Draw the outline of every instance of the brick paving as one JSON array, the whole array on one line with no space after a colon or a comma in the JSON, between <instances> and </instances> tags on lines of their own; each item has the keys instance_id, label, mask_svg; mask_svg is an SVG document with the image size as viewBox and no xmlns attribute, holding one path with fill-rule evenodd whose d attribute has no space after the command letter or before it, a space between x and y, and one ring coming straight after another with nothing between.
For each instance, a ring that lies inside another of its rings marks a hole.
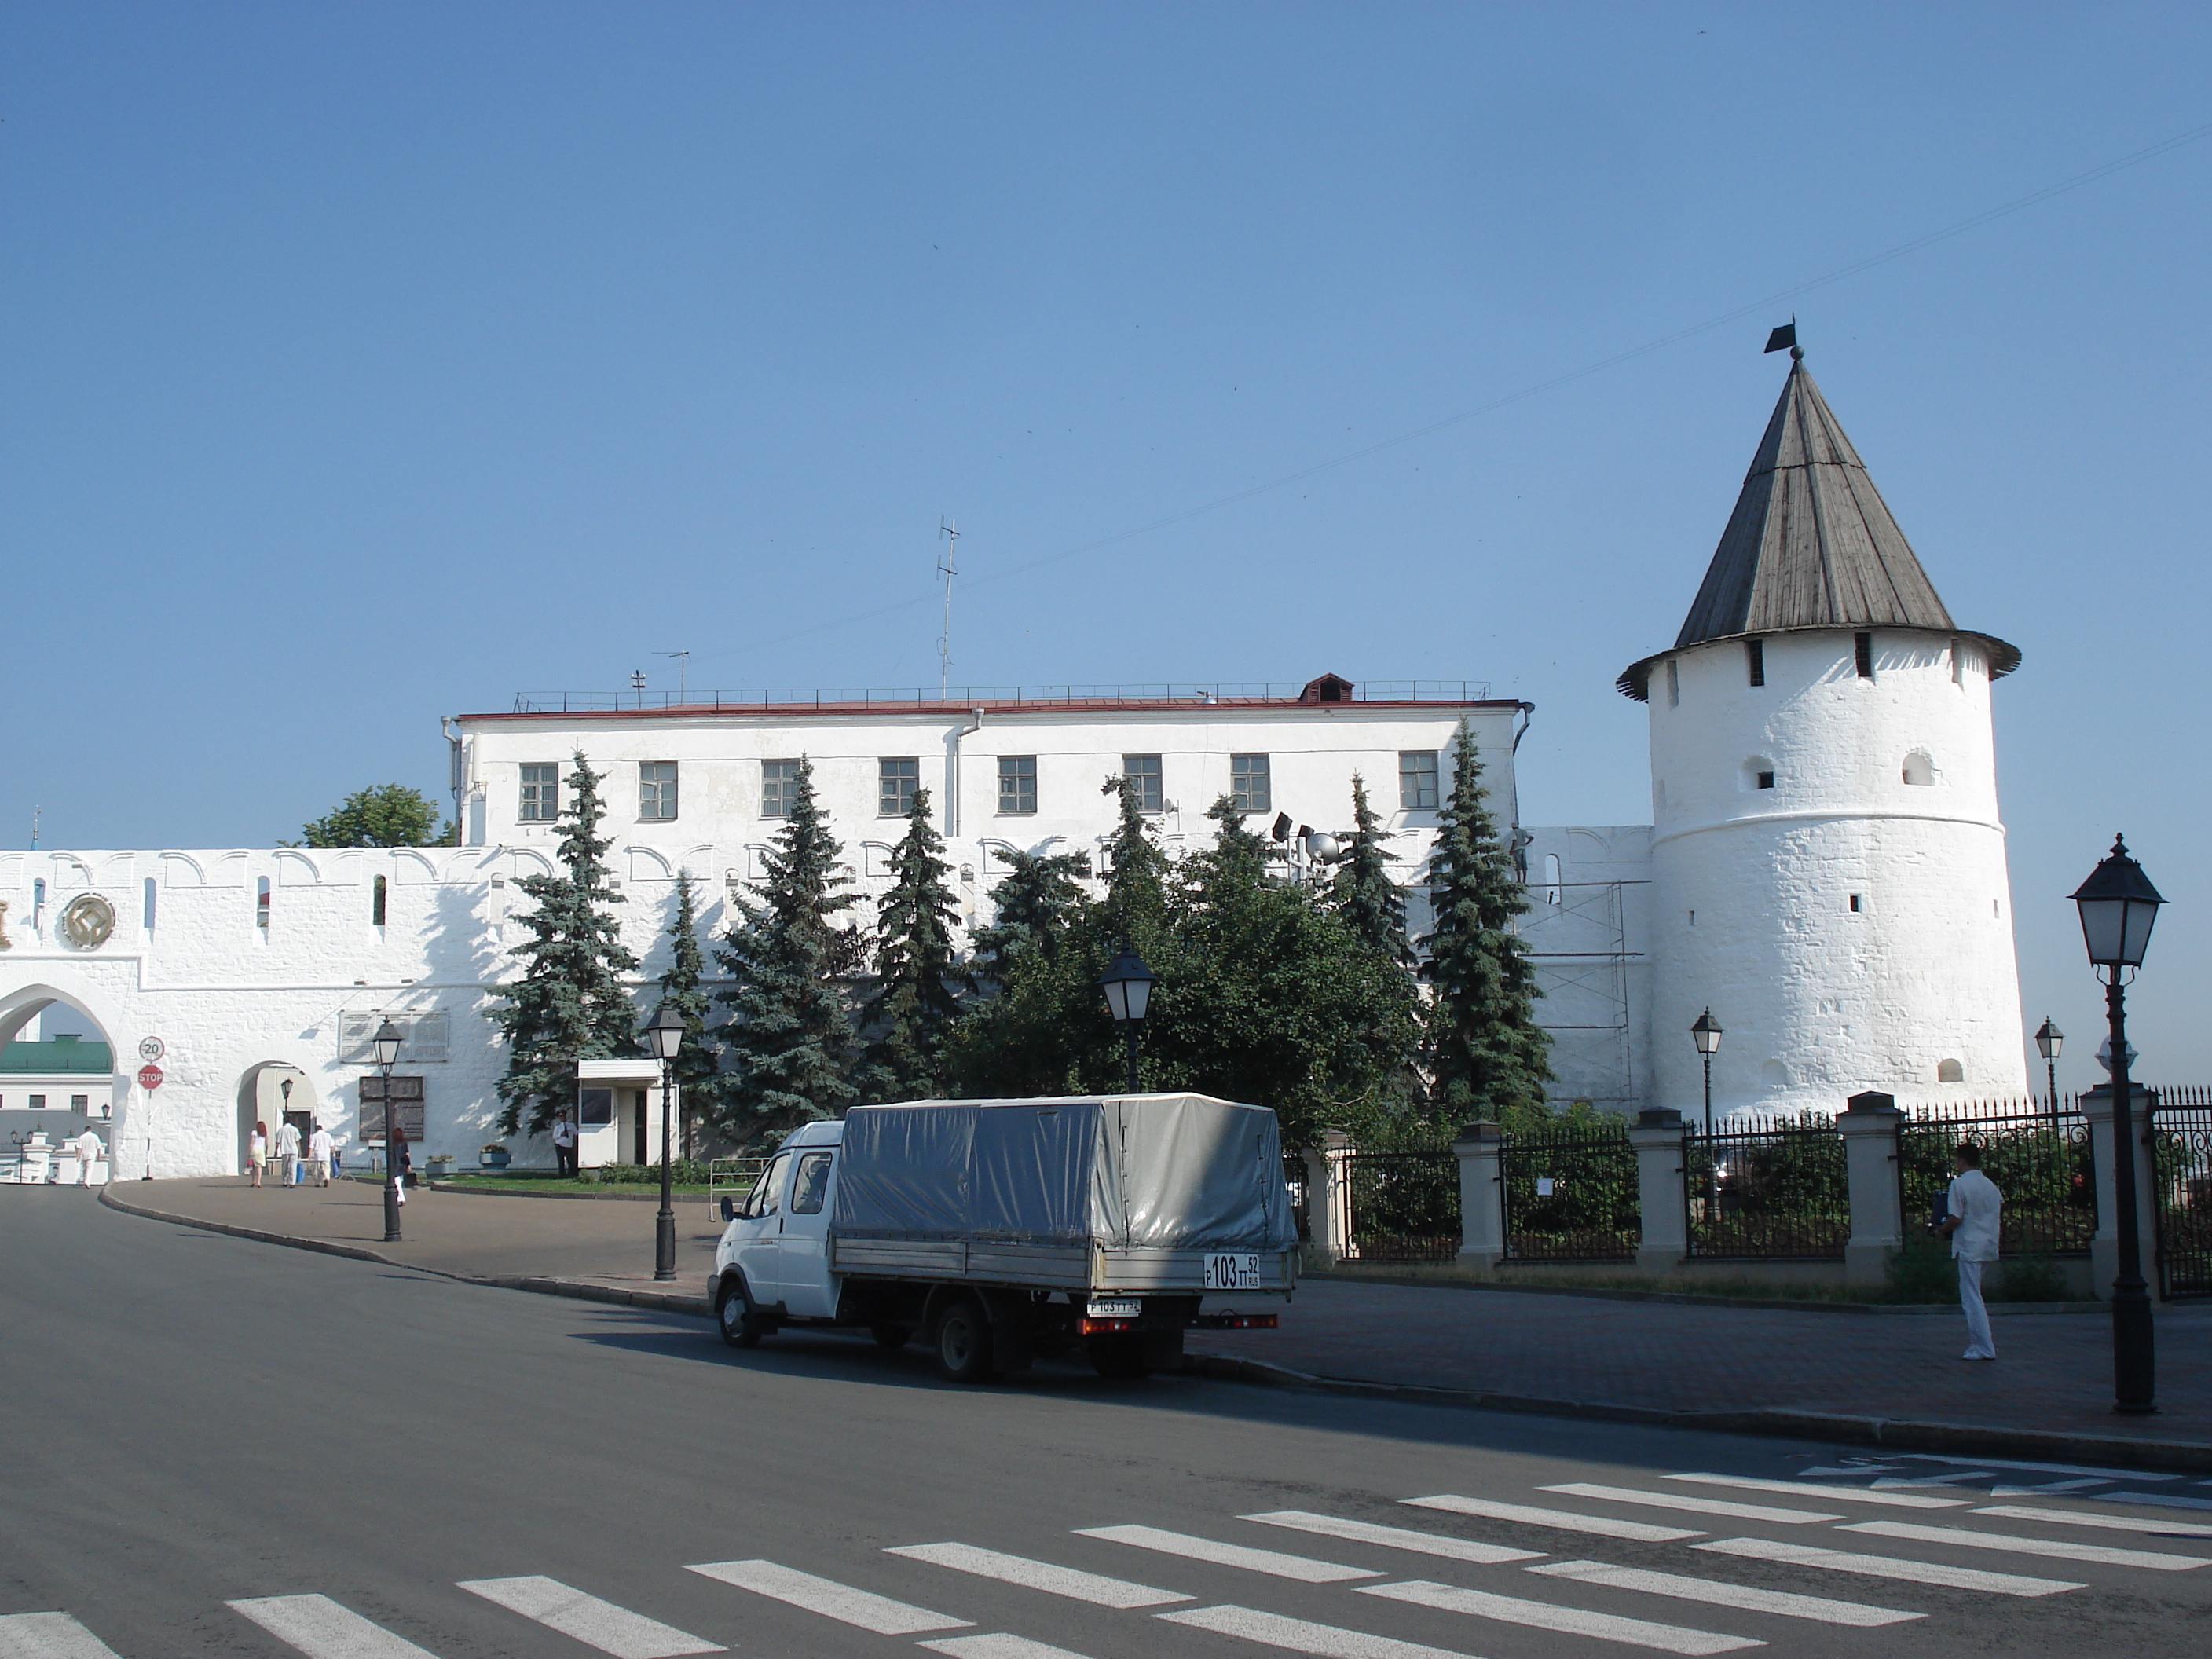
<instances>
[{"instance_id":1,"label":"brick paving","mask_svg":"<svg viewBox=\"0 0 2212 1659\"><path fill-rule=\"evenodd\" d=\"M1472 1288L1407 1286L1309 1278L1273 1332L1192 1334L1190 1351L1265 1361L1320 1376L1681 1412L1775 1408L2068 1433L2212 1442L2212 1304L2168 1308L2158 1313L2160 1416L2124 1419L2110 1413L2110 1319L2098 1313L1998 1313L1993 1323L2000 1357L1994 1364L1964 1363L1960 1316L1701 1306ZM405 1242L384 1244L380 1188L348 1182L326 1189L255 1188L235 1178L122 1183L113 1195L133 1206L374 1251L393 1261L478 1279L550 1278L642 1291L651 1288L654 1205L414 1191L404 1210ZM678 1291L702 1294L720 1226L703 1201L678 1200Z\"/></svg>"}]
</instances>

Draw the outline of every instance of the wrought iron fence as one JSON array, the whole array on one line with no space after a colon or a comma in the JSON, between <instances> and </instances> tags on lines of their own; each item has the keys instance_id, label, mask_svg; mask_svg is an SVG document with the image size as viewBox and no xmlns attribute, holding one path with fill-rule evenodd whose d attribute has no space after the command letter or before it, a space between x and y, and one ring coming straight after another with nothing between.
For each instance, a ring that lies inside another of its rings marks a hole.
<instances>
[{"instance_id":1,"label":"wrought iron fence","mask_svg":"<svg viewBox=\"0 0 2212 1659\"><path fill-rule=\"evenodd\" d=\"M1562 1125L1507 1135L1501 1149L1505 1256L1519 1260L1583 1261L1633 1259L1640 1241L1640 1200L1637 1158L1622 1126Z\"/></svg>"},{"instance_id":2,"label":"wrought iron fence","mask_svg":"<svg viewBox=\"0 0 2212 1659\"><path fill-rule=\"evenodd\" d=\"M1445 1261L1457 1255L1461 1235L1458 1160L1449 1149L1439 1151L1348 1152L1336 1155L1346 1203L1346 1260L1416 1261Z\"/></svg>"},{"instance_id":3,"label":"wrought iron fence","mask_svg":"<svg viewBox=\"0 0 2212 1659\"><path fill-rule=\"evenodd\" d=\"M1982 1169L2001 1193L2000 1248L2001 1255L2087 1255L2099 1221L2091 1136L2073 1097L2062 1097L2057 1103L2025 1100L1940 1103L1907 1105L1899 1130L1900 1195L1908 1233L1931 1220L1954 1174L1954 1151L1961 1141L1972 1141L1982 1150Z\"/></svg>"},{"instance_id":4,"label":"wrought iron fence","mask_svg":"<svg viewBox=\"0 0 2212 1659\"><path fill-rule=\"evenodd\" d=\"M1739 1119L1709 1137L1698 1132L1686 1136L1683 1166L1691 1256L1707 1258L1842 1257L1850 1232L1849 1193L1844 1144L1832 1118L1811 1112L1790 1119Z\"/></svg>"},{"instance_id":5,"label":"wrought iron fence","mask_svg":"<svg viewBox=\"0 0 2212 1659\"><path fill-rule=\"evenodd\" d=\"M2150 1141L2154 1176L2157 1266L2161 1295L2168 1298L2212 1297L2212 1089L2193 1087L2159 1089L2152 1117Z\"/></svg>"}]
</instances>

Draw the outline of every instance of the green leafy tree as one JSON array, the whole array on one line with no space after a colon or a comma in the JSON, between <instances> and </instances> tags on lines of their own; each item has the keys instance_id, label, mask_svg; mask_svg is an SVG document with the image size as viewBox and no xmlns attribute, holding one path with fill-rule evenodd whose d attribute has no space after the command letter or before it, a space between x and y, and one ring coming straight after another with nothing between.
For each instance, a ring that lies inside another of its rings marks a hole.
<instances>
[{"instance_id":1,"label":"green leafy tree","mask_svg":"<svg viewBox=\"0 0 2212 1659\"><path fill-rule=\"evenodd\" d=\"M429 798L411 787L393 783L357 790L325 817L302 825L303 845L312 848L416 847L458 844L458 830L452 822L439 825L439 809Z\"/></svg>"},{"instance_id":2,"label":"green leafy tree","mask_svg":"<svg viewBox=\"0 0 2212 1659\"><path fill-rule=\"evenodd\" d=\"M593 774L580 750L565 786L566 804L559 814L564 830L556 854L564 873L523 878L519 885L537 908L520 920L531 935L511 953L526 963L521 978L498 988L499 1003L489 1013L510 1048L507 1066L499 1083L501 1132L512 1134L526 1123L532 1133L543 1133L575 1099L576 1061L635 1053L638 1017L620 976L635 970L639 962L620 942L618 921L610 906L623 901L603 860L612 842L598 833L605 810L597 788L604 775Z\"/></svg>"},{"instance_id":3,"label":"green leafy tree","mask_svg":"<svg viewBox=\"0 0 2212 1659\"><path fill-rule=\"evenodd\" d=\"M865 1025L877 1034L868 1050L867 1091L887 1100L933 1097L941 1091L946 1045L962 1013L962 998L969 988L969 976L958 967L953 934L958 915L954 896L945 881L951 866L942 858L945 844L929 819L930 791L918 787L892 861L893 884L878 900L874 968L878 987L865 1012Z\"/></svg>"},{"instance_id":4,"label":"green leafy tree","mask_svg":"<svg viewBox=\"0 0 2212 1659\"><path fill-rule=\"evenodd\" d=\"M1451 789L1438 811L1438 834L1427 870L1433 927L1420 942L1426 955L1420 972L1432 987L1421 1058L1428 1074L1431 1110L1447 1123L1543 1109L1550 1037L1534 1019L1534 1003L1540 994L1525 945L1513 929L1514 920L1531 908L1487 806L1478 747L1466 722L1458 731Z\"/></svg>"},{"instance_id":5,"label":"green leafy tree","mask_svg":"<svg viewBox=\"0 0 2212 1659\"><path fill-rule=\"evenodd\" d=\"M1031 950L1050 952L1058 947L1085 896L1079 880L1089 874L1088 860L1076 853L1039 855L1014 850L1007 854L1010 872L992 893L996 915L991 926L974 930L970 941L975 957L984 971L995 977L1003 975L1017 957Z\"/></svg>"},{"instance_id":6,"label":"green leafy tree","mask_svg":"<svg viewBox=\"0 0 2212 1659\"><path fill-rule=\"evenodd\" d=\"M863 942L834 920L856 896L836 890L851 883L840 861L842 852L815 796L811 764L801 759L790 816L766 855L768 878L747 889L759 902L738 901L739 918L714 953L732 982L714 994L731 1015L717 1032L727 1059L717 1097L716 1127L743 1146L818 1119L838 1115L858 1097L853 1078L855 1042L846 981Z\"/></svg>"},{"instance_id":7,"label":"green leafy tree","mask_svg":"<svg viewBox=\"0 0 2212 1659\"><path fill-rule=\"evenodd\" d=\"M704 958L698 935L696 887L687 869L678 875L675 909L667 931L671 944L670 964L659 978L661 1003L673 1010L684 1023L685 1037L672 1071L681 1093L682 1156L692 1157L694 1121L702 1103L711 1103L718 1079L718 1047L706 1032L711 1002L702 988Z\"/></svg>"},{"instance_id":8,"label":"green leafy tree","mask_svg":"<svg viewBox=\"0 0 2212 1659\"><path fill-rule=\"evenodd\" d=\"M1382 827L1383 819L1372 810L1362 778L1355 773L1352 781L1354 824L1333 886L1336 912L1361 939L1379 955L1410 970L1418 960L1407 937L1404 895L1389 877L1385 849L1388 834Z\"/></svg>"}]
</instances>

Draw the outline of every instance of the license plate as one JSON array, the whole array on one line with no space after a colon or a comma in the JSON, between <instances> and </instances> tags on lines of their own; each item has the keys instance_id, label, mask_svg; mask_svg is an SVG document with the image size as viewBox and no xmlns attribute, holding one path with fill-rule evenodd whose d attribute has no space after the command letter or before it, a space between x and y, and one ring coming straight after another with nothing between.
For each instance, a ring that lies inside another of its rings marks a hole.
<instances>
[{"instance_id":1,"label":"license plate","mask_svg":"<svg viewBox=\"0 0 2212 1659\"><path fill-rule=\"evenodd\" d=\"M1260 1288L1259 1257L1255 1255L1216 1254L1205 1257L1203 1286L1206 1290L1231 1290Z\"/></svg>"},{"instance_id":2,"label":"license plate","mask_svg":"<svg viewBox=\"0 0 2212 1659\"><path fill-rule=\"evenodd\" d=\"M1087 1304L1086 1311L1089 1316L1097 1318L1136 1318L1141 1315L1141 1301L1136 1298L1117 1299L1092 1298Z\"/></svg>"}]
</instances>

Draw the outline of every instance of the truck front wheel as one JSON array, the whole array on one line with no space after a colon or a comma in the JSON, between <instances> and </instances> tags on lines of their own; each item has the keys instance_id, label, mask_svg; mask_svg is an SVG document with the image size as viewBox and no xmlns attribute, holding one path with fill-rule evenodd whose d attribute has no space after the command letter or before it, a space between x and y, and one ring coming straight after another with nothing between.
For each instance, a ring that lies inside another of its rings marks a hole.
<instances>
[{"instance_id":1,"label":"truck front wheel","mask_svg":"<svg viewBox=\"0 0 2212 1659\"><path fill-rule=\"evenodd\" d=\"M936 1334L937 1358L940 1371L947 1380L963 1383L986 1381L992 1375L993 1346L991 1332L986 1311L975 1298L964 1297L949 1304L939 1316Z\"/></svg>"},{"instance_id":2,"label":"truck front wheel","mask_svg":"<svg viewBox=\"0 0 2212 1659\"><path fill-rule=\"evenodd\" d=\"M716 1287L715 1310L718 1328L725 1343L733 1347L750 1348L757 1346L764 1332L752 1314L740 1279L733 1273L724 1278Z\"/></svg>"}]
</instances>

